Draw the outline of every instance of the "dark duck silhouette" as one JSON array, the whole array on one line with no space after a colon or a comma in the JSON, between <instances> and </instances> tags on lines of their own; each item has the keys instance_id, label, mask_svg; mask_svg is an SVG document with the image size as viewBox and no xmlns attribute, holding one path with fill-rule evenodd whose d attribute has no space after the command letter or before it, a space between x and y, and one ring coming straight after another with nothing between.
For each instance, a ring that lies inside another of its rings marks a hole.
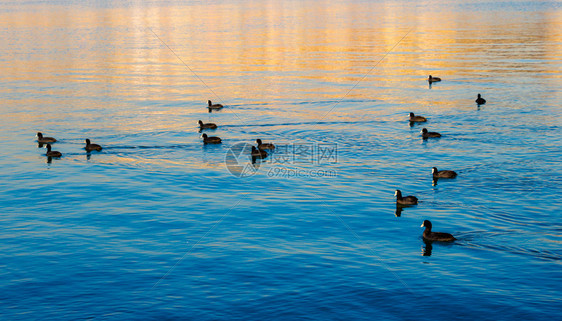
<instances>
[{"instance_id":1,"label":"dark duck silhouette","mask_svg":"<svg viewBox=\"0 0 562 321\"><path fill-rule=\"evenodd\" d=\"M396 200L397 204L404 205L414 205L418 204L418 198L414 196L407 196L403 197L401 192L400 190L396 190L395 192Z\"/></svg>"},{"instance_id":2,"label":"dark duck silhouette","mask_svg":"<svg viewBox=\"0 0 562 321\"><path fill-rule=\"evenodd\" d=\"M213 123L204 123L200 120L198 122L201 130L202 129L216 129L217 127L217 125Z\"/></svg>"},{"instance_id":3,"label":"dark duck silhouette","mask_svg":"<svg viewBox=\"0 0 562 321\"><path fill-rule=\"evenodd\" d=\"M224 107L222 104L212 104L211 100L208 100L208 108L211 109L216 109L216 110L220 109Z\"/></svg>"},{"instance_id":4,"label":"dark duck silhouette","mask_svg":"<svg viewBox=\"0 0 562 321\"><path fill-rule=\"evenodd\" d=\"M51 145L47 143L46 146L47 149L46 156L51 157L61 157L62 155L62 153L58 151L55 151L51 150Z\"/></svg>"},{"instance_id":5,"label":"dark duck silhouette","mask_svg":"<svg viewBox=\"0 0 562 321\"><path fill-rule=\"evenodd\" d=\"M479 105L481 105L486 103L486 101L483 97L482 99L480 92L477 96L477 99L474 101Z\"/></svg>"},{"instance_id":6,"label":"dark duck silhouette","mask_svg":"<svg viewBox=\"0 0 562 321\"><path fill-rule=\"evenodd\" d=\"M422 134L422 138L426 139L427 138L436 138L441 137L441 134L437 132L427 132L429 131L425 128L423 128L421 132Z\"/></svg>"},{"instance_id":7,"label":"dark duck silhouette","mask_svg":"<svg viewBox=\"0 0 562 321\"><path fill-rule=\"evenodd\" d=\"M260 150L264 150L268 149L271 150L275 149L275 148L274 144L270 143L263 143L261 139L257 139L256 142L258 145L258 149Z\"/></svg>"},{"instance_id":8,"label":"dark duck silhouette","mask_svg":"<svg viewBox=\"0 0 562 321\"><path fill-rule=\"evenodd\" d=\"M45 137L41 132L37 132L37 134L38 140L37 138L38 143L42 144L47 143L53 143L57 141L55 138L51 137Z\"/></svg>"},{"instance_id":9,"label":"dark duck silhouette","mask_svg":"<svg viewBox=\"0 0 562 321\"><path fill-rule=\"evenodd\" d=\"M453 171L449 170L445 170L437 171L439 170L435 167L433 167L432 170L433 177L434 179L439 178L455 178L457 175L457 173Z\"/></svg>"},{"instance_id":10,"label":"dark duck silhouette","mask_svg":"<svg viewBox=\"0 0 562 321\"><path fill-rule=\"evenodd\" d=\"M218 144L222 143L222 142L221 138L217 137L214 136L210 137L206 134L204 134L202 135L204 144Z\"/></svg>"},{"instance_id":11,"label":"dark duck silhouette","mask_svg":"<svg viewBox=\"0 0 562 321\"><path fill-rule=\"evenodd\" d=\"M437 77L432 77L430 74L427 80L429 80L427 81L431 83L434 82L440 82L441 80L441 78Z\"/></svg>"},{"instance_id":12,"label":"dark duck silhouette","mask_svg":"<svg viewBox=\"0 0 562 321\"><path fill-rule=\"evenodd\" d=\"M252 157L259 158L264 158L268 156L267 152L265 150L261 150L257 148L254 146L252 146L251 155Z\"/></svg>"},{"instance_id":13,"label":"dark duck silhouette","mask_svg":"<svg viewBox=\"0 0 562 321\"><path fill-rule=\"evenodd\" d=\"M428 220L425 220L421 226L421 227L425 227L425 229L423 233L423 236L424 240L430 241L449 242L457 240L454 236L448 233L438 232L433 232L431 231L432 227L432 223Z\"/></svg>"},{"instance_id":14,"label":"dark duck silhouette","mask_svg":"<svg viewBox=\"0 0 562 321\"><path fill-rule=\"evenodd\" d=\"M410 112L409 117L409 121L412 122L426 122L427 120L426 118L422 116L417 116L413 114L415 113Z\"/></svg>"},{"instance_id":15,"label":"dark duck silhouette","mask_svg":"<svg viewBox=\"0 0 562 321\"><path fill-rule=\"evenodd\" d=\"M87 139L85 140L86 144L85 149L87 152L96 151L101 151L102 149L102 147L100 145L96 144L92 144L89 139Z\"/></svg>"}]
</instances>

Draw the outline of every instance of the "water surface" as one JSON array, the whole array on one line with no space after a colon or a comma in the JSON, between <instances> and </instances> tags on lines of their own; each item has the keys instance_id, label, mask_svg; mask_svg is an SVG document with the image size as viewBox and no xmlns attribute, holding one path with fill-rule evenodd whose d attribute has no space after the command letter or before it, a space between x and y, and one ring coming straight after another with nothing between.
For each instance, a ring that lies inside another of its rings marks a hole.
<instances>
[{"instance_id":1,"label":"water surface","mask_svg":"<svg viewBox=\"0 0 562 321\"><path fill-rule=\"evenodd\" d=\"M1 147L0 315L7 319L399 319L545 319L559 316L562 283L561 164L561 7L559 2L411 1L307 1L126 2L98 1L84 4L80 1L5 1L0 4L0 87ZM255 175L237 178L224 165L229 148L258 139L293 148L289 159L280 158L281 151L261 162ZM424 244L419 226L428 218L437 230L453 233L459 240L452 244ZM37 130L60 140L52 146L65 155L49 162L33 138ZM207 133L223 138L223 145L203 146L196 121L217 122L219 129ZM396 189L420 198L420 205L397 210L393 196ZM458 171L457 179L431 182L432 166ZM85 137L104 146L103 152L88 154L83 150ZM428 117L427 124L410 126L406 118L410 111ZM424 141L420 136L421 127L440 132L443 138ZM205 107L208 99L228 107L210 114ZM430 73L444 80L429 87L425 80ZM489 102L479 107L473 101L480 92Z\"/></svg>"}]
</instances>

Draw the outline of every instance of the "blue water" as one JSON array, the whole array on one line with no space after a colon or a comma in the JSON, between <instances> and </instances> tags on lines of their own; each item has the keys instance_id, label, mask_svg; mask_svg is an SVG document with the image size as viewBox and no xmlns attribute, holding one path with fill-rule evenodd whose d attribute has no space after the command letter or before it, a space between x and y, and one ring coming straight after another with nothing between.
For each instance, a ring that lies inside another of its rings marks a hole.
<instances>
[{"instance_id":1,"label":"blue water","mask_svg":"<svg viewBox=\"0 0 562 321\"><path fill-rule=\"evenodd\" d=\"M561 135L562 6L560 2L410 1L306 1L129 2L125 1L7 1L0 3L0 140L0 200L0 318L8 320L81 319L164 319L343 320L558 319L562 310ZM277 152L252 165L248 157L240 157L240 165L255 170L241 176L226 164L228 153L245 143L253 144L256 138L277 144ZM421 222L431 219L435 230L452 233L459 239L452 244L423 243ZM49 161L34 139L37 130L60 140L52 146L64 155ZM196 123L200 120L217 123L220 128L206 133L223 138L222 145L203 145ZM419 206L396 209L394 190L419 197ZM458 171L457 179L432 182L431 167ZM87 156L83 148L86 137L104 148ZM409 126L408 112L428 117L428 123ZM423 141L419 132L424 126L444 137ZM211 114L205 107L208 98L227 107ZM426 79L429 73L444 80L429 87ZM479 92L488 102L480 107L473 102Z\"/></svg>"}]
</instances>

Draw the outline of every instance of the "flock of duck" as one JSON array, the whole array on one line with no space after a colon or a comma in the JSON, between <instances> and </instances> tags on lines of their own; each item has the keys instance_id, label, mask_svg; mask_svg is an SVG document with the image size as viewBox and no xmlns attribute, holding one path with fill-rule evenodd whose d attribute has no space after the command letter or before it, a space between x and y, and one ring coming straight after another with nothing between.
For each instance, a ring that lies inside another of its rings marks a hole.
<instances>
[{"instance_id":1,"label":"flock of duck","mask_svg":"<svg viewBox=\"0 0 562 321\"><path fill-rule=\"evenodd\" d=\"M432 232L432 223L426 219L420 227L425 227L423 234L423 240L428 241L451 242L457 239L449 233L437 232ZM53 150L51 144L58 141L52 137L45 137L41 132L37 132L37 140L40 148L45 143L47 150L45 155L51 158L58 158L62 156L61 152ZM256 139L257 147L252 145L251 154L252 158L266 158L268 154L267 150L274 150L275 146L271 143L263 143L260 139ZM411 206L418 204L418 198L414 196L402 196L401 190L396 190L395 193L397 207ZM434 181L440 178L455 178L458 174L451 170L443 170L439 171L436 167L432 167L432 173ZM222 144L222 138L215 136L209 136L205 133L201 136L204 144ZM92 144L90 140L86 139L84 149L89 153L92 151L101 151L102 147L97 144ZM442 137L440 133L434 132L430 132L425 128L421 129L422 139ZM425 117L410 113L409 118L410 124L428 122ZM208 129L214 130L219 127L214 123L203 123L200 119L198 122L200 131ZM208 107L210 113L213 110L219 110L225 107L221 104L214 104L208 99ZM475 101L479 105L486 103L486 101L479 93ZM427 80L430 83L441 81L441 78L429 76Z\"/></svg>"},{"instance_id":2,"label":"flock of duck","mask_svg":"<svg viewBox=\"0 0 562 321\"><path fill-rule=\"evenodd\" d=\"M58 158L62 157L62 153L58 151L52 150L51 144L57 142L56 138L43 136L42 132L37 132L37 141L39 144L39 148L46 144L47 151L45 155L51 158ZM264 158L268 156L267 150L271 150L275 149L274 143L263 143L261 139L256 139L257 147L252 146L251 156L257 158ZM213 136L209 137L205 132L202 136L204 144L218 144L222 143L222 138ZM86 145L84 148L88 153L92 151L100 151L103 149L100 145L91 143L90 138L85 140ZM204 123L200 120L198 120L200 131L207 129L218 129L217 125L213 123ZM212 104L211 100L208 100L208 107L209 111L214 110L219 110L225 107L221 104Z\"/></svg>"},{"instance_id":3,"label":"flock of duck","mask_svg":"<svg viewBox=\"0 0 562 321\"><path fill-rule=\"evenodd\" d=\"M257 147L252 145L251 151L251 155L253 159L258 158L262 159L268 156L267 150L274 150L275 148L274 144L270 143L263 143L261 139L256 139ZM222 143L222 139L220 137L212 136L209 137L206 133L203 133L202 136L204 144L218 144ZM199 125L200 131L207 129L215 129L219 127L214 123L204 123L200 120L198 121ZM210 113L213 110L219 110L225 107L221 104L213 104L211 100L208 100L208 107Z\"/></svg>"},{"instance_id":4,"label":"flock of duck","mask_svg":"<svg viewBox=\"0 0 562 321\"><path fill-rule=\"evenodd\" d=\"M423 234L423 239L430 242L434 241L445 242L451 242L457 240L451 233L437 232L432 232L432 224L429 220L425 220L420 227L425 227ZM402 192L396 189L395 194L397 207L409 206L418 204L418 198L414 196L402 196ZM457 172L450 170L443 170L439 171L436 167L432 167L432 174L435 183L440 178L447 178L451 179L457 177ZM422 139L437 138L441 137L441 134L437 132L430 132L424 127L421 131ZM409 115L410 124L427 122L427 118L415 114L411 112ZM478 106L486 103L485 99L479 93L475 101ZM442 80L437 77L432 77L430 74L427 80L430 84L434 82L438 82Z\"/></svg>"},{"instance_id":5,"label":"flock of duck","mask_svg":"<svg viewBox=\"0 0 562 321\"><path fill-rule=\"evenodd\" d=\"M43 147L43 145L46 145L47 151L45 155L51 158L59 158L63 155L61 152L53 150L51 144L57 142L56 138L44 136L41 132L37 132L37 140L39 147ZM85 140L86 145L84 149L88 152L95 151L101 151L102 149L101 145L91 143L90 138Z\"/></svg>"}]
</instances>

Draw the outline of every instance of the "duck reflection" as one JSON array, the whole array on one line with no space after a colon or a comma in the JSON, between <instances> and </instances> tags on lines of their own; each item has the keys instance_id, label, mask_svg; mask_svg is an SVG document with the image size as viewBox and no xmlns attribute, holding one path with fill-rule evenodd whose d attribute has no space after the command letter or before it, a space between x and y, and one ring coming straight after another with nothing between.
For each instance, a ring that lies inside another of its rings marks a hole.
<instances>
[{"instance_id":1,"label":"duck reflection","mask_svg":"<svg viewBox=\"0 0 562 321\"><path fill-rule=\"evenodd\" d=\"M48 155L46 163L51 164L52 162L52 158L53 157L49 156Z\"/></svg>"},{"instance_id":2,"label":"duck reflection","mask_svg":"<svg viewBox=\"0 0 562 321\"><path fill-rule=\"evenodd\" d=\"M402 213L406 208L411 208L415 206L411 205L408 205L398 204L397 202L395 210L395 216L397 217L401 217Z\"/></svg>"},{"instance_id":3,"label":"duck reflection","mask_svg":"<svg viewBox=\"0 0 562 321\"><path fill-rule=\"evenodd\" d=\"M395 216L397 217L401 217L401 214L403 210L403 206L397 205L396 204Z\"/></svg>"},{"instance_id":4,"label":"duck reflection","mask_svg":"<svg viewBox=\"0 0 562 321\"><path fill-rule=\"evenodd\" d=\"M266 161L262 158L264 157L256 156L251 156L251 163L256 166L253 167L259 167L259 164L263 162L265 162Z\"/></svg>"},{"instance_id":5,"label":"duck reflection","mask_svg":"<svg viewBox=\"0 0 562 321\"><path fill-rule=\"evenodd\" d=\"M432 254L432 241L429 241L424 239L424 246L422 246L422 256L431 256Z\"/></svg>"}]
</instances>

